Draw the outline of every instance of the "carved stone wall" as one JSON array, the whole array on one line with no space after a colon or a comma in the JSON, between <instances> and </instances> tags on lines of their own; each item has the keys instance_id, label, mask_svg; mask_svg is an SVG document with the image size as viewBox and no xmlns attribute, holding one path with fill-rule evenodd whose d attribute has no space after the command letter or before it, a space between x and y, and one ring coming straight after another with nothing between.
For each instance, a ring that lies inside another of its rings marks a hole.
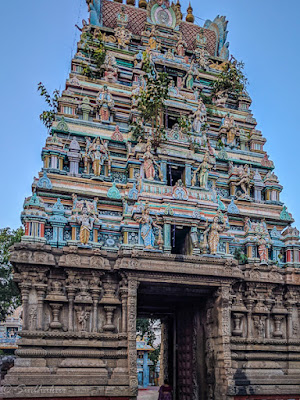
<instances>
[{"instance_id":1,"label":"carved stone wall","mask_svg":"<svg viewBox=\"0 0 300 400\"><path fill-rule=\"evenodd\" d=\"M165 284L173 291L179 286L192 291L196 288L210 291L201 305L193 304L194 318L191 325L190 353L192 390L191 399L196 392L199 399L233 399L237 396L254 394L263 395L279 394L294 395L299 392L300 350L299 286L296 274L286 270L272 271L271 267L264 267L254 270L249 266L239 266L234 262L216 257L198 256L185 256L178 260L172 255L158 255L150 252L133 253L124 251L118 253L87 249L55 249L43 245L39 247L28 244L16 244L11 258L15 271L14 276L22 294L24 327L15 365L6 376L4 384L8 386L3 396L10 398L16 397L16 391L20 384L27 388L19 397L53 397L50 388L55 388L55 398L83 396L135 398L137 391L136 334L137 299L139 285ZM44 396L34 392L35 385L43 385L45 392ZM162 351L170 354L170 345L163 340ZM167 363L163 356L162 367L165 375L171 372L166 370ZM197 363L205 367L201 370L194 367ZM196 339L201 337L202 345Z\"/></svg>"}]
</instances>

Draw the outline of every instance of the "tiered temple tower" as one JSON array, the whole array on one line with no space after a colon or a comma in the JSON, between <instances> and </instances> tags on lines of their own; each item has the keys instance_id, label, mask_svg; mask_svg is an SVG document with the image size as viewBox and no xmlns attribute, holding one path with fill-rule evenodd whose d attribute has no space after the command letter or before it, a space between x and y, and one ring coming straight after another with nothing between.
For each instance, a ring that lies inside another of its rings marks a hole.
<instances>
[{"instance_id":1,"label":"tiered temple tower","mask_svg":"<svg viewBox=\"0 0 300 400\"><path fill-rule=\"evenodd\" d=\"M238 72L238 63L229 54L226 18L218 16L201 27L195 24L191 5L184 22L179 2L170 4L168 0L140 0L137 8L133 1L87 0L91 20L83 24L81 36L66 86L59 99L59 107L42 152L43 169L32 185L32 196L25 200L22 215L25 231L22 242L14 247L11 258L23 301L23 328L15 366L6 377L6 397L134 398L137 392L136 333L136 315L155 315L162 320L162 373L172 382L177 400L208 399L246 399L248 395L259 395L258 399L299 394L300 348L299 290L300 286L299 231L291 226L294 220L280 199L281 186L274 172L274 165L264 150L265 141L250 110L251 100L245 89L225 80L228 72ZM149 92L166 75L163 98L156 115L146 115L150 105L158 99Z\"/></svg>"}]
</instances>

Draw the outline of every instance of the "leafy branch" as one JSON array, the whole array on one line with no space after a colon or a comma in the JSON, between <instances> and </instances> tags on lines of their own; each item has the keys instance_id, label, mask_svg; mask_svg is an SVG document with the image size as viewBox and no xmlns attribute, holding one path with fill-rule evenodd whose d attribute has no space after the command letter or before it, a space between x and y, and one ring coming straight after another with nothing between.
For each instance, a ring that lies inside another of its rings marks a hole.
<instances>
[{"instance_id":1,"label":"leafy branch","mask_svg":"<svg viewBox=\"0 0 300 400\"><path fill-rule=\"evenodd\" d=\"M145 52L143 62L143 71L145 72L146 86L136 98L137 102L137 108L141 115L144 123L151 125L152 131L152 143L154 148L156 149L165 137L165 130L163 118L165 109L166 109L165 102L169 97L168 92L168 88L170 80L166 72L157 73L148 53Z\"/></svg>"},{"instance_id":2,"label":"leafy branch","mask_svg":"<svg viewBox=\"0 0 300 400\"><path fill-rule=\"evenodd\" d=\"M82 39L85 41L83 50L87 56L89 60L88 64L82 63L82 73L86 76L92 78L100 78L101 73L106 56L106 50L103 42L101 33L98 34L96 38L89 32L85 32L82 36ZM90 66L90 63L94 64L97 67L95 69Z\"/></svg>"},{"instance_id":3,"label":"leafy branch","mask_svg":"<svg viewBox=\"0 0 300 400\"><path fill-rule=\"evenodd\" d=\"M5 320L6 316L14 310L20 303L20 297L19 292L15 284L12 279L12 266L9 260L10 258L10 253L9 249L14 243L19 242L24 233L22 227L16 230L12 230L9 228L0 229L0 321Z\"/></svg>"},{"instance_id":4,"label":"leafy branch","mask_svg":"<svg viewBox=\"0 0 300 400\"><path fill-rule=\"evenodd\" d=\"M220 92L230 92L236 96L240 95L245 89L247 85L248 81L246 77L243 72L244 67L244 63L235 61L233 62L227 62L222 68L222 70L218 77L218 79L214 82L213 87L213 94Z\"/></svg>"},{"instance_id":5,"label":"leafy branch","mask_svg":"<svg viewBox=\"0 0 300 400\"><path fill-rule=\"evenodd\" d=\"M49 106L50 110L43 111L40 115L39 117L42 122L46 127L49 130L51 127L55 118L56 113L57 115L59 103L58 102L60 95L60 91L56 89L53 91L52 98L49 93L43 84L41 82L39 83L38 84L38 89L37 89L41 97L43 97L47 105Z\"/></svg>"}]
</instances>

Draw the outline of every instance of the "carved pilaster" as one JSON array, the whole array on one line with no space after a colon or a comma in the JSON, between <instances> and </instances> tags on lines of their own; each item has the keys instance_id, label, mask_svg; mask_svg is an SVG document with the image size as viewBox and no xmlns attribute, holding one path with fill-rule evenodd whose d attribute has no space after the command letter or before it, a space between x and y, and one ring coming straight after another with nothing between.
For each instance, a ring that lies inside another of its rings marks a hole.
<instances>
[{"instance_id":1,"label":"carved pilaster","mask_svg":"<svg viewBox=\"0 0 300 400\"><path fill-rule=\"evenodd\" d=\"M161 323L161 338L160 359L160 366L159 385L163 385L165 379L169 379L168 362L168 335L169 325L167 320L162 320Z\"/></svg>"},{"instance_id":2,"label":"carved pilaster","mask_svg":"<svg viewBox=\"0 0 300 400\"><path fill-rule=\"evenodd\" d=\"M128 354L129 382L131 394L136 397L137 393L138 385L137 374L137 362L136 339L136 324L137 302L137 292L138 284L137 280L130 279L128 285L128 304L127 308L128 316Z\"/></svg>"},{"instance_id":3,"label":"carved pilaster","mask_svg":"<svg viewBox=\"0 0 300 400\"><path fill-rule=\"evenodd\" d=\"M37 307L37 330L43 330L43 326L44 304L45 293L46 289L46 285L44 286L38 286L36 287L37 291L37 302L38 300Z\"/></svg>"},{"instance_id":4,"label":"carved pilaster","mask_svg":"<svg viewBox=\"0 0 300 400\"><path fill-rule=\"evenodd\" d=\"M128 332L127 331L127 310L128 292L128 288L124 286L120 288L121 301L122 307L122 324L121 331L124 333Z\"/></svg>"},{"instance_id":5,"label":"carved pilaster","mask_svg":"<svg viewBox=\"0 0 300 400\"><path fill-rule=\"evenodd\" d=\"M92 321L93 325L92 326L92 330L93 332L97 332L98 330L98 307L99 301L100 289L92 288L91 290L92 294L93 308L93 314Z\"/></svg>"},{"instance_id":6,"label":"carved pilaster","mask_svg":"<svg viewBox=\"0 0 300 400\"><path fill-rule=\"evenodd\" d=\"M28 303L29 297L29 291L31 286L29 283L25 282L24 282L20 284L21 295L23 308L23 330L27 330L29 327L29 307Z\"/></svg>"},{"instance_id":7,"label":"carved pilaster","mask_svg":"<svg viewBox=\"0 0 300 400\"><path fill-rule=\"evenodd\" d=\"M72 286L67 286L68 300L68 329L69 331L73 331L74 329L74 301L76 289Z\"/></svg>"}]
</instances>

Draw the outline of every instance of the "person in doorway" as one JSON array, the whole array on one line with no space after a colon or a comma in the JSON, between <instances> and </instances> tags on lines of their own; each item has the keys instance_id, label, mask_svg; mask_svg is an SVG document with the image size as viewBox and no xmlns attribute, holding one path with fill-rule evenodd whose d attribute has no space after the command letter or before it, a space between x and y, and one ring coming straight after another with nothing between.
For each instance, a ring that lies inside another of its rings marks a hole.
<instances>
[{"instance_id":1,"label":"person in doorway","mask_svg":"<svg viewBox=\"0 0 300 400\"><path fill-rule=\"evenodd\" d=\"M169 384L168 380L164 380L164 384L160 387L159 392L158 400L172 400L172 388Z\"/></svg>"}]
</instances>

